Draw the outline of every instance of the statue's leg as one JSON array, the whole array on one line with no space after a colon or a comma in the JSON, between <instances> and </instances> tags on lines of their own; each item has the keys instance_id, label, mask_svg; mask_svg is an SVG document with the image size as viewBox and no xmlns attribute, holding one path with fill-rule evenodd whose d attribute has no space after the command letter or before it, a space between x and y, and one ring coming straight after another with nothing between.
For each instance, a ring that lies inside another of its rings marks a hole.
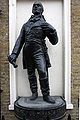
<instances>
[{"instance_id":1,"label":"statue's leg","mask_svg":"<svg viewBox=\"0 0 80 120\"><path fill-rule=\"evenodd\" d=\"M37 79L35 73L35 68L31 67L30 67L27 69L29 82L30 83L30 87L32 94L33 95L29 98L32 100L34 100L38 97L37 86Z\"/></svg>"},{"instance_id":2,"label":"statue's leg","mask_svg":"<svg viewBox=\"0 0 80 120\"><path fill-rule=\"evenodd\" d=\"M50 93L49 90L50 92L49 87L49 83L47 74L46 63L45 59L43 54L38 54L40 55L36 55L35 60L35 61L39 75L40 85L43 96L43 100L50 103L55 103L55 101L50 97Z\"/></svg>"}]
</instances>

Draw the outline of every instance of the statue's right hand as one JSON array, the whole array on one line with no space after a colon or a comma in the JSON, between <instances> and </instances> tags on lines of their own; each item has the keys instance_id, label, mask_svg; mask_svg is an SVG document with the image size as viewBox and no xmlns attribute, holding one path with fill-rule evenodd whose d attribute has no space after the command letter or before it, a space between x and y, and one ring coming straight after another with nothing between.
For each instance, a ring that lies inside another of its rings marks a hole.
<instances>
[{"instance_id":1,"label":"statue's right hand","mask_svg":"<svg viewBox=\"0 0 80 120\"><path fill-rule=\"evenodd\" d=\"M12 54L8 56L8 60L11 64L14 60L16 63L16 55L14 54Z\"/></svg>"},{"instance_id":2,"label":"statue's right hand","mask_svg":"<svg viewBox=\"0 0 80 120\"><path fill-rule=\"evenodd\" d=\"M8 56L8 60L14 67L15 68L19 67L18 66L16 63L16 55L14 54L12 54Z\"/></svg>"}]
</instances>

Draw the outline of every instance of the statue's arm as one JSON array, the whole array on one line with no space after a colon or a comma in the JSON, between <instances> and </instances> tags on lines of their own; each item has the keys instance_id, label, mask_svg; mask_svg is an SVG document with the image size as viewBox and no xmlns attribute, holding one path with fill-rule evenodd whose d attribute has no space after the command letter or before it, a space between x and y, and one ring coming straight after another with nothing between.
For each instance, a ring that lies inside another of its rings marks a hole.
<instances>
[{"instance_id":1,"label":"statue's arm","mask_svg":"<svg viewBox=\"0 0 80 120\"><path fill-rule=\"evenodd\" d=\"M50 42L52 45L56 45L58 42L58 38L56 29L54 27L47 23L46 23L44 24L43 25L43 29Z\"/></svg>"},{"instance_id":2,"label":"statue's arm","mask_svg":"<svg viewBox=\"0 0 80 120\"><path fill-rule=\"evenodd\" d=\"M16 62L16 60L20 52L23 45L25 41L25 33L24 24L21 30L20 34L18 38L12 51L11 55L8 56L8 60L14 67L15 69L17 67Z\"/></svg>"}]
</instances>

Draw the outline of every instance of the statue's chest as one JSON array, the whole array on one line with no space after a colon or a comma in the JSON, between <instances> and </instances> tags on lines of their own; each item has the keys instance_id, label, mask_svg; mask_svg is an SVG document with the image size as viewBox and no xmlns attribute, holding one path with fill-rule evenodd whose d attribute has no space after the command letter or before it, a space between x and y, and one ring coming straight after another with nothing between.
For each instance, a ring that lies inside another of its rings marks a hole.
<instances>
[{"instance_id":1,"label":"statue's chest","mask_svg":"<svg viewBox=\"0 0 80 120\"><path fill-rule=\"evenodd\" d=\"M38 35L38 36L42 35L42 31L43 33L42 29L41 24L38 20L38 22L32 23L30 23L26 26L25 31L26 34L31 34Z\"/></svg>"}]
</instances>

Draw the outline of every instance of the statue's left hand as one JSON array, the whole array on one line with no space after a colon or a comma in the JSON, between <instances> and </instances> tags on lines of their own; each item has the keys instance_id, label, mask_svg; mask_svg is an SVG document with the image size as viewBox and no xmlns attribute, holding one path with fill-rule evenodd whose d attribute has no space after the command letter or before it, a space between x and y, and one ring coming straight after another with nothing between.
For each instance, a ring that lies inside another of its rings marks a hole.
<instances>
[{"instance_id":1,"label":"statue's left hand","mask_svg":"<svg viewBox=\"0 0 80 120\"><path fill-rule=\"evenodd\" d=\"M14 68L17 68L18 66L16 63L16 55L14 54L12 54L8 56L8 61L12 64Z\"/></svg>"}]
</instances>

